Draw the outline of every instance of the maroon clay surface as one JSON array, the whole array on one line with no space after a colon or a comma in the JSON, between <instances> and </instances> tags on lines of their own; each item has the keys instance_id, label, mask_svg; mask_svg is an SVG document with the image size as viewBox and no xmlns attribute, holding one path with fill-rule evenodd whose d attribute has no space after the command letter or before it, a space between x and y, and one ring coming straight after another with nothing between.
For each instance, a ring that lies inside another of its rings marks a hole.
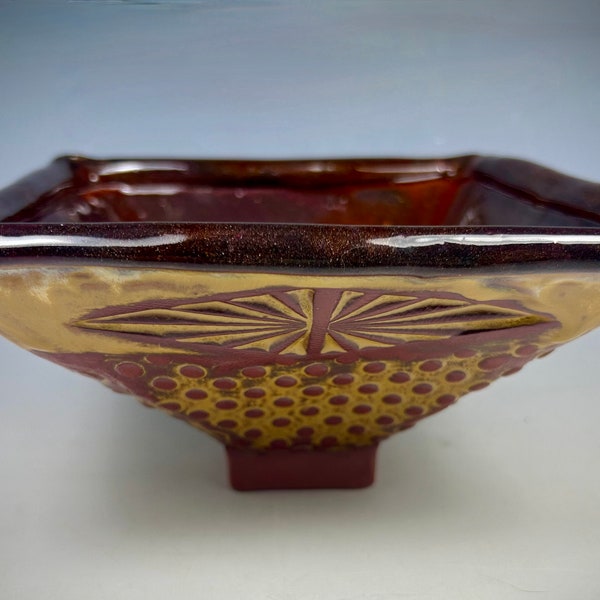
<instances>
[{"instance_id":1,"label":"maroon clay surface","mask_svg":"<svg viewBox=\"0 0 600 600\"><path fill-rule=\"evenodd\" d=\"M373 483L375 475L375 464L377 444L370 446L332 450L302 450L278 449L263 453L248 452L231 447L227 448L230 482L233 488L240 491L246 491L268 489L366 488Z\"/></svg>"}]
</instances>

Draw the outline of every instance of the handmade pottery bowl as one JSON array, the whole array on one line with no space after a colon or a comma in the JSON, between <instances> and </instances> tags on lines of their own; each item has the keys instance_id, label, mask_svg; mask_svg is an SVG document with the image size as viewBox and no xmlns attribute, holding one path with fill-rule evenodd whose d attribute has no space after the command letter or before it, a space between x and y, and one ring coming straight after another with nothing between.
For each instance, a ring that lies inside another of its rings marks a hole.
<instances>
[{"instance_id":1,"label":"handmade pottery bowl","mask_svg":"<svg viewBox=\"0 0 600 600\"><path fill-rule=\"evenodd\" d=\"M239 489L367 486L372 482L376 446L381 440L454 403L461 395L480 389L600 324L600 187L518 160L470 156L438 160L326 160L290 161L98 160L64 157L0 193L0 333L40 356L85 374L187 422L226 444L232 485Z\"/></svg>"}]
</instances>

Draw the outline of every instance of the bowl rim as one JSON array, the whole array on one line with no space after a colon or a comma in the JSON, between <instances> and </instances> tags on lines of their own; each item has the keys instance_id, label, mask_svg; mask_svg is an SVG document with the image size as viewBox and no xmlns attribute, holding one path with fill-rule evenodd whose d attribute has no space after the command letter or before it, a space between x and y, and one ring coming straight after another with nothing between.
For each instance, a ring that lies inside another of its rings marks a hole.
<instances>
[{"instance_id":1,"label":"bowl rim","mask_svg":"<svg viewBox=\"0 0 600 600\"><path fill-rule=\"evenodd\" d=\"M466 226L354 225L176 221L166 222L112 222L66 223L0 222L0 266L35 258L56 261L101 261L105 264L146 263L203 268L278 268L375 270L380 268L448 270L497 266L517 268L598 268L600 264L600 184L574 178L533 163L517 159L470 154L448 158L358 158L262 159L91 158L75 155L62 156L0 192L0 216L13 213L64 181L89 180L90 174L135 172L140 169L179 172L183 177L199 173L208 178L237 177L240 181L261 180L296 182L307 180L324 182L347 181L350 176L361 182L396 181L398 177L427 178L469 177L548 205L558 206L579 215L586 215L598 221L598 227Z\"/></svg>"}]
</instances>

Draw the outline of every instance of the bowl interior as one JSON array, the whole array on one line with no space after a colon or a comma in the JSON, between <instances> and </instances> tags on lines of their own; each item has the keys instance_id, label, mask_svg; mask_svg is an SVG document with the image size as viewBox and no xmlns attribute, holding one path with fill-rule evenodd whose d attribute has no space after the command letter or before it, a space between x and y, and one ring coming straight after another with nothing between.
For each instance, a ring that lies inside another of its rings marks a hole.
<instances>
[{"instance_id":1,"label":"bowl interior","mask_svg":"<svg viewBox=\"0 0 600 600\"><path fill-rule=\"evenodd\" d=\"M449 226L481 225L486 226L598 226L600 219L597 215L583 214L559 203L551 203L524 190L478 176L465 159L430 161L334 161L213 161L125 160L103 161L71 158L72 176L40 195L11 215L4 218L5 222L70 223L157 222L206 222L335 224L344 225Z\"/></svg>"}]
</instances>

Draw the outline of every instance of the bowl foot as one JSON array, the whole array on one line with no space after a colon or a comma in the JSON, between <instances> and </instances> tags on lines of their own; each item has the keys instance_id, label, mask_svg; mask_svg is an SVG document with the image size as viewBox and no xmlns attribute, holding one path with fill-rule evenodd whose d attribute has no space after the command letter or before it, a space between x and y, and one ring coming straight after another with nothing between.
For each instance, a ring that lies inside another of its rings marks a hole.
<instances>
[{"instance_id":1,"label":"bowl foot","mask_svg":"<svg viewBox=\"0 0 600 600\"><path fill-rule=\"evenodd\" d=\"M368 487L373 483L377 445L355 448L342 448L330 450L298 450L280 449L257 452L227 447L230 481L233 488L240 491L275 489L357 488Z\"/></svg>"}]
</instances>

